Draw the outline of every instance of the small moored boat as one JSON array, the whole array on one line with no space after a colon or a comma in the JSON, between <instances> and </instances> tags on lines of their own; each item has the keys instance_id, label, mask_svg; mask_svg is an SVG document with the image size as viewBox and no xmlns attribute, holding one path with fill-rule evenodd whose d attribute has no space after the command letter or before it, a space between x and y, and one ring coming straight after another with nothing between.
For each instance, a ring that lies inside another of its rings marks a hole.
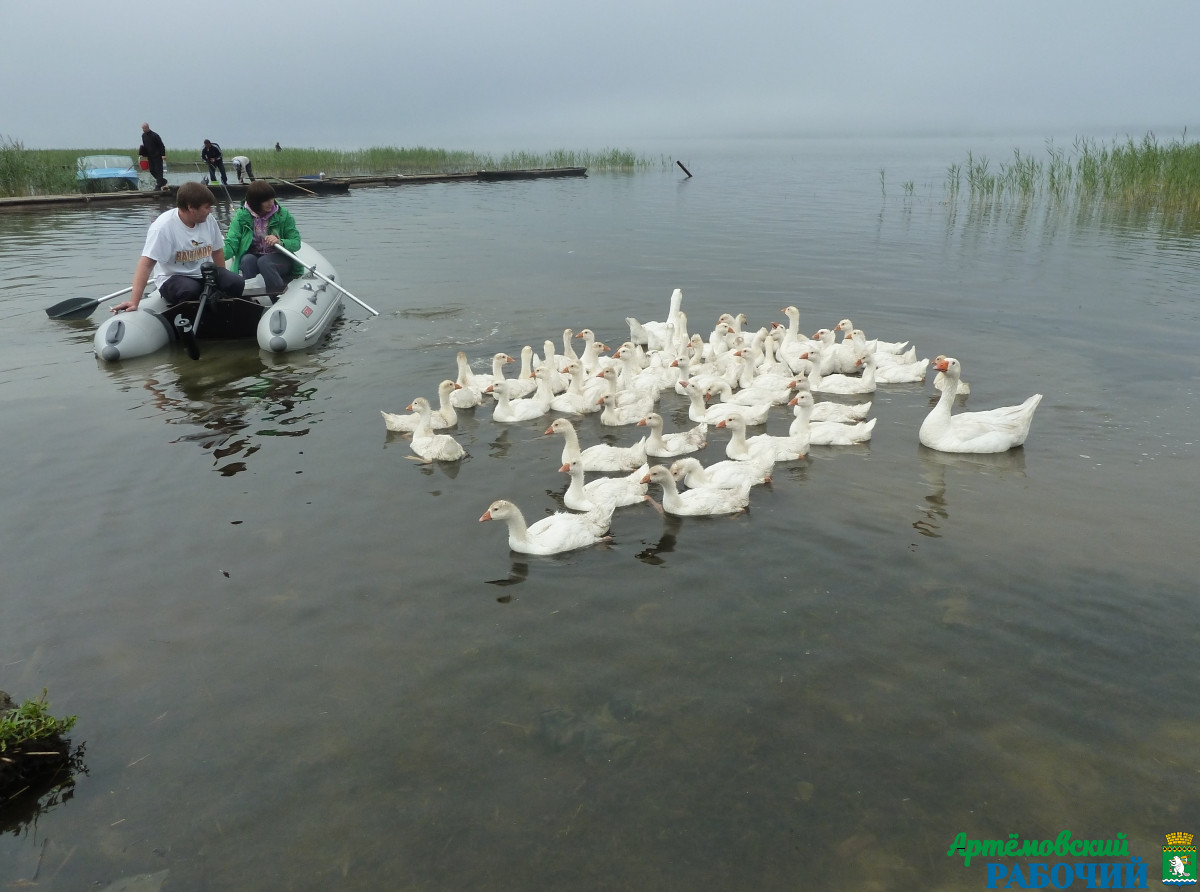
<instances>
[{"instance_id":1,"label":"small moored boat","mask_svg":"<svg viewBox=\"0 0 1200 892\"><path fill-rule=\"evenodd\" d=\"M138 188L138 171L131 156L115 155L90 155L79 157L76 162L76 179L82 182L84 190L90 192L121 191L126 190L135 192Z\"/></svg>"},{"instance_id":2,"label":"small moored boat","mask_svg":"<svg viewBox=\"0 0 1200 892\"><path fill-rule=\"evenodd\" d=\"M170 306L156 289L139 302L138 309L112 315L97 328L93 342L95 355L106 361L113 362L149 354L179 342L257 337L259 348L272 353L283 353L315 346L343 311L342 291L331 282L336 282L337 272L316 249L304 242L294 256L307 268L303 275L288 282L284 291L276 297L265 294L233 298L218 294L206 301L198 326L195 320L201 301L191 301Z\"/></svg>"}]
</instances>

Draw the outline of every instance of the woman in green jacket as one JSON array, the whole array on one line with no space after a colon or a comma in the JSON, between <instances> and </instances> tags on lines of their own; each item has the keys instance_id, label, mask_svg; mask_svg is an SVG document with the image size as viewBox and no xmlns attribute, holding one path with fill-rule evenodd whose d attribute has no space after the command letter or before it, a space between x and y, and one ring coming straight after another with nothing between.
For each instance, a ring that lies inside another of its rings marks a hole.
<instances>
[{"instance_id":1,"label":"woman in green jacket","mask_svg":"<svg viewBox=\"0 0 1200 892\"><path fill-rule=\"evenodd\" d=\"M228 268L248 279L261 274L264 280L266 291L273 294L281 292L287 280L304 272L304 267L274 249L275 243L294 253L300 249L301 239L293 217L287 210L276 202L274 188L264 180L255 180L248 185L244 205L236 211L231 220L224 242L224 251Z\"/></svg>"}]
</instances>

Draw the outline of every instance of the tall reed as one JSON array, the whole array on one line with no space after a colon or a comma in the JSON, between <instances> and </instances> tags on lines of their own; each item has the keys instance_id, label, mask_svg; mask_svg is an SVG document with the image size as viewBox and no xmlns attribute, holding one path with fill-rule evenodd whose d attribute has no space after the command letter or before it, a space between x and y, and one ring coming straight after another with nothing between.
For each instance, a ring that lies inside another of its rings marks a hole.
<instances>
[{"instance_id":1,"label":"tall reed","mask_svg":"<svg viewBox=\"0 0 1200 892\"><path fill-rule=\"evenodd\" d=\"M1012 161L1000 164L998 172L992 173L987 159L969 152L965 166L951 165L947 177L947 193L955 198L964 169L971 202L1045 199L1061 205L1080 204L1088 208L1103 205L1115 209L1160 215L1165 219L1188 220L1190 225L1200 224L1200 143L1187 142L1186 129L1181 137L1163 145L1151 132L1138 141L1131 138L1106 144L1087 138L1077 138L1070 153L1047 141L1048 160L1043 161L1024 155L1016 148Z\"/></svg>"},{"instance_id":2,"label":"tall reed","mask_svg":"<svg viewBox=\"0 0 1200 892\"><path fill-rule=\"evenodd\" d=\"M71 154L69 164L57 157L40 151L26 149L19 140L0 135L0 196L14 197L41 194L65 194L77 191L75 159L77 155Z\"/></svg>"}]
</instances>

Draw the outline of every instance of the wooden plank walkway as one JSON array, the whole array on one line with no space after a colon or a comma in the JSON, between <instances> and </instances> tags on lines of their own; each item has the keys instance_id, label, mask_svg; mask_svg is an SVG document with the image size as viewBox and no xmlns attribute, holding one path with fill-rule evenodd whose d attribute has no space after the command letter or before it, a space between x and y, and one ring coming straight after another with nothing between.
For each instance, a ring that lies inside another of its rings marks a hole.
<instances>
[{"instance_id":1,"label":"wooden plank walkway","mask_svg":"<svg viewBox=\"0 0 1200 892\"><path fill-rule=\"evenodd\" d=\"M420 185L438 183L507 181L556 177L586 177L585 167L567 167L442 174L333 177L317 180L298 178L287 181L272 176L262 177L271 183L278 195L295 196L311 192L322 194L346 193L353 188L380 186ZM50 206L79 205L110 205L153 202L173 204L176 192L173 188L169 191L142 191L9 197L0 197L0 210ZM245 185L232 183L227 185L231 197L240 198L245 195ZM225 199L225 186L210 186L218 200Z\"/></svg>"}]
</instances>

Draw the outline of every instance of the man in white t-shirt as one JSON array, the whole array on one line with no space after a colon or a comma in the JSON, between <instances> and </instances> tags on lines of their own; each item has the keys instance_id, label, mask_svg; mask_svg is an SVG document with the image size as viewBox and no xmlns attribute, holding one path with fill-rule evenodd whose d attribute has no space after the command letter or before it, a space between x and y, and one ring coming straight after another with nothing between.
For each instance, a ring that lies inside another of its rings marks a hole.
<instances>
[{"instance_id":1,"label":"man in white t-shirt","mask_svg":"<svg viewBox=\"0 0 1200 892\"><path fill-rule=\"evenodd\" d=\"M141 256L136 267L130 299L113 307L113 313L136 309L153 272L154 285L170 305L200 298L203 286L201 265L209 261L215 263L219 290L229 296L240 297L248 290L252 293L263 291L262 276L247 280L225 268L224 240L212 210L215 199L208 187L195 181L179 186L176 208L163 213L151 224Z\"/></svg>"}]
</instances>

